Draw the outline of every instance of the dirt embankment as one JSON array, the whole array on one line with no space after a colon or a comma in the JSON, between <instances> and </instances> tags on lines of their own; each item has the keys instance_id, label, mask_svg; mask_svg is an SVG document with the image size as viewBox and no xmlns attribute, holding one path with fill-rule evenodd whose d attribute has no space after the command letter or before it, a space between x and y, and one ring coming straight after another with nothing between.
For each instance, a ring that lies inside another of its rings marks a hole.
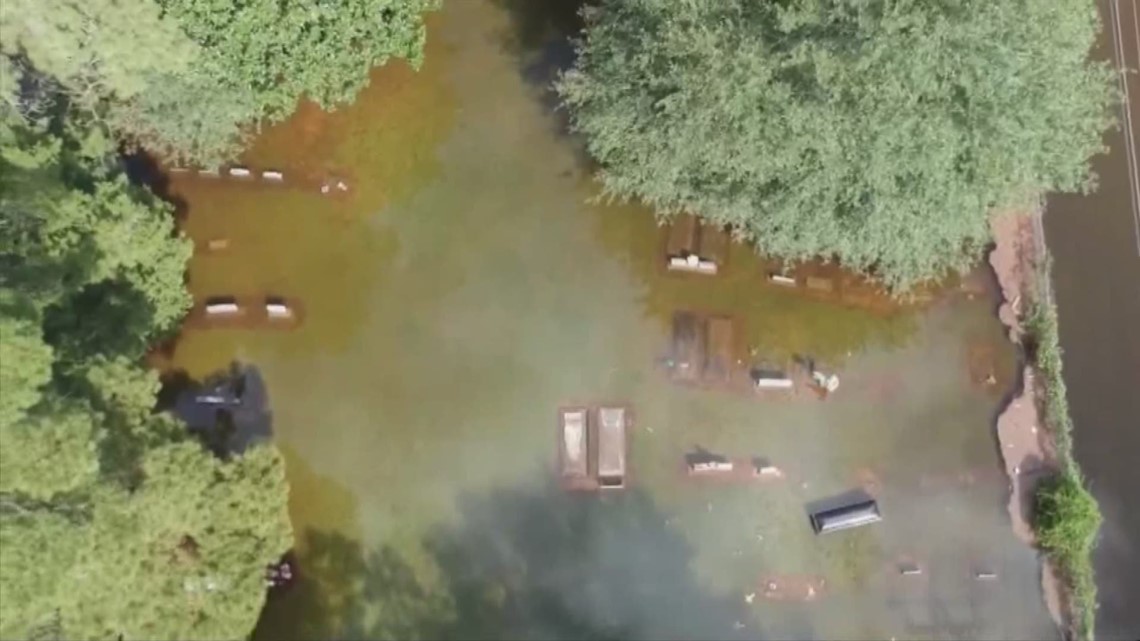
<instances>
[{"instance_id":1,"label":"dirt embankment","mask_svg":"<svg viewBox=\"0 0 1140 641\"><path fill-rule=\"evenodd\" d=\"M997 434L1006 473L1010 482L1009 512L1016 535L1028 545L1036 544L1031 524L1035 486L1041 478L1055 471L1058 465L1054 446L1041 421L1038 399L1039 391L1033 369L1027 365L1023 367L1020 393L1012 398L997 420ZM1007 328L1010 340L1020 346L1024 338L1023 315L1028 308L1027 302L1040 291L1035 281L1039 273L1038 266L1045 256L1044 244L1039 232L1039 213L1015 212L1002 212L991 217L991 228L995 246L988 259L1002 291L1002 302L998 311L999 318ZM1065 628L1063 596L1056 572L1051 563L1045 560L1042 575L1042 587L1048 609L1059 627Z\"/></svg>"}]
</instances>

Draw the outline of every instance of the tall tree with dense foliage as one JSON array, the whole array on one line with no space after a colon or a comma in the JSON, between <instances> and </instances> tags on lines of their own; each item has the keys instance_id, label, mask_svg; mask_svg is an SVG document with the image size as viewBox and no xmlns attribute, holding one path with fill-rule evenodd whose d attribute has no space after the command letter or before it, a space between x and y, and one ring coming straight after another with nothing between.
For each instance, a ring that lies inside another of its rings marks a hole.
<instances>
[{"instance_id":1,"label":"tall tree with dense foliage","mask_svg":"<svg viewBox=\"0 0 1140 641\"><path fill-rule=\"evenodd\" d=\"M1091 0L950 0L790 0L784 3L737 0L603 0L585 13L586 28L575 67L560 78L558 89L591 154L600 162L600 179L610 196L642 199L666 215L689 210L717 223L730 224L763 253L793 260L833 256L852 268L871 270L892 286L903 287L969 264L988 240L987 213L994 208L1020 204L1047 190L1078 190L1088 185L1088 159L1101 149L1101 134L1110 123L1111 72L1087 59L1099 26Z\"/></svg>"},{"instance_id":2,"label":"tall tree with dense foliage","mask_svg":"<svg viewBox=\"0 0 1140 641\"><path fill-rule=\"evenodd\" d=\"M176 20L201 53L190 69L157 77L136 99L118 104L111 112L113 124L145 147L166 155L207 163L233 154L242 146L251 130L263 120L274 121L289 116L299 99L306 96L327 109L350 102L368 82L370 69L397 57L419 66L425 37L423 13L437 5L437 0L157 0L166 14Z\"/></svg>"},{"instance_id":3,"label":"tall tree with dense foliage","mask_svg":"<svg viewBox=\"0 0 1140 641\"><path fill-rule=\"evenodd\" d=\"M178 24L163 15L161 6L151 0L5 0L0 11L0 51L9 56L24 56L42 73L51 77L69 92L72 99L92 108L98 101L109 97L127 99L145 89L150 78L157 74L185 72L196 53L194 46L182 33Z\"/></svg>"},{"instance_id":4,"label":"tall tree with dense foliage","mask_svg":"<svg viewBox=\"0 0 1140 641\"><path fill-rule=\"evenodd\" d=\"M148 344L175 325L190 304L183 280L191 245L176 233L170 207L124 178L113 139L93 113L77 107L63 80L4 56L5 90L21 92L0 101L0 638L167 639L238 639L251 631L264 600L263 569L291 546L283 462L275 448L259 447L224 461L215 457L169 417L153 414L159 380L139 362ZM42 82L37 86L19 81L26 69Z\"/></svg>"},{"instance_id":5,"label":"tall tree with dense foliage","mask_svg":"<svg viewBox=\"0 0 1140 641\"><path fill-rule=\"evenodd\" d=\"M420 65L425 35L423 14L437 5L439 0L93 0L11 0L15 5L0 12L0 37L5 54L23 56L34 68L58 81L76 103L96 113L120 136L162 155L194 162L216 162L236 154L262 120L278 120L289 115L299 99L306 96L328 109L351 101L368 82L370 69L394 58Z\"/></svg>"}]
</instances>

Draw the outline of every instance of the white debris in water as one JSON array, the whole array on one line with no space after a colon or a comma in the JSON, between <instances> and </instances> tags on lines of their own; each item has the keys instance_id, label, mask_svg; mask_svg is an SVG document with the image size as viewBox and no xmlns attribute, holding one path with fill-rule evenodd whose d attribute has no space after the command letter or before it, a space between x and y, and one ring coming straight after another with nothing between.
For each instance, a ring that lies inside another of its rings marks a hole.
<instances>
[{"instance_id":1,"label":"white debris in water","mask_svg":"<svg viewBox=\"0 0 1140 641\"><path fill-rule=\"evenodd\" d=\"M235 303L225 302L223 303L206 304L206 313L211 315L218 314L231 314L239 312L239 306Z\"/></svg>"},{"instance_id":2,"label":"white debris in water","mask_svg":"<svg viewBox=\"0 0 1140 641\"><path fill-rule=\"evenodd\" d=\"M265 308L268 316L275 318L287 318L292 316L292 312L285 304L275 303L266 303Z\"/></svg>"},{"instance_id":3,"label":"white debris in water","mask_svg":"<svg viewBox=\"0 0 1140 641\"><path fill-rule=\"evenodd\" d=\"M825 389L829 392L834 392L838 389L839 385L839 380L838 376L834 374L827 378Z\"/></svg>"},{"instance_id":4,"label":"white debris in water","mask_svg":"<svg viewBox=\"0 0 1140 641\"><path fill-rule=\"evenodd\" d=\"M755 592L752 592L745 595L745 602L749 604L752 604L755 598L756 594Z\"/></svg>"}]
</instances>

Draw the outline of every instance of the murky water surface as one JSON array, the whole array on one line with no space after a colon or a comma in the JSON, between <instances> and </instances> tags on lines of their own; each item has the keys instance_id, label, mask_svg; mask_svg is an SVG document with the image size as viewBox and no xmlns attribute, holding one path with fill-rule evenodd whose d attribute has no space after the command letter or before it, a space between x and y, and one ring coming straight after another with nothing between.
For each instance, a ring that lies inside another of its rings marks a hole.
<instances>
[{"instance_id":1,"label":"murky water surface","mask_svg":"<svg viewBox=\"0 0 1140 641\"><path fill-rule=\"evenodd\" d=\"M186 203L185 229L204 249L191 264L191 286L197 297L283 295L304 304L304 322L296 331L188 330L177 345L173 363L200 377L236 359L257 364L266 380L276 438L286 453L302 580L270 602L256 635L262 638L610 637L1055 638L1040 600L1034 552L1015 543L1004 510L1004 489L990 426L1016 365L986 296L946 295L924 311L867 309L811 299L766 283L764 265L744 248L733 246L726 272L716 278L671 276L659 267L663 238L647 210L587 203L594 193L574 142L563 135L542 84L550 63L564 58L562 46L542 47L551 17L527 12L525 3L456 1L430 20L428 62L418 74L396 65L379 70L357 104L329 116L304 106L290 122L265 132L244 162L286 172L282 187L176 176L171 190ZM738 358L777 361L806 352L840 373L841 387L830 399L763 400L733 392L676 387L661 371L672 313L680 308L729 314L736 318ZM610 400L632 405L638 422L631 436L630 490L604 496L563 494L552 482L557 407ZM815 538L807 522L806 505L862 486L878 496L886 521L858 531ZM682 474L682 456L698 447L736 457L765 456L786 472L785 480L764 484L696 483ZM771 579L791 593L795 585L819 587L810 602L767 598ZM310 184L328 176L346 178L351 192L339 200L321 195ZM924 567L920 576L902 576L896 564L910 558ZM206 251L210 239L229 241L224 250ZM996 571L997 581L978 582L974 574Z\"/></svg>"},{"instance_id":2,"label":"murky water surface","mask_svg":"<svg viewBox=\"0 0 1140 641\"><path fill-rule=\"evenodd\" d=\"M1127 158L1130 146L1134 159L1140 151L1136 137L1140 132L1140 48L1140 3L1130 0L1098 0L1104 30L1095 56L1131 71L1123 74L1131 101L1117 112L1121 127L1105 134L1107 153L1093 160L1098 177L1098 191L1087 196L1059 195L1050 198L1045 221L1048 244L1054 258L1053 271L1062 342L1067 390L1074 424L1075 454L1105 517L1094 558L1098 588L1097 637L1103 639L1140 639L1140 612L1136 607L1140 593L1140 494L1135 490L1140 484L1137 454L1140 450L1140 395L1136 394L1140 368L1140 169ZM1131 131L1123 125L1131 119Z\"/></svg>"}]
</instances>

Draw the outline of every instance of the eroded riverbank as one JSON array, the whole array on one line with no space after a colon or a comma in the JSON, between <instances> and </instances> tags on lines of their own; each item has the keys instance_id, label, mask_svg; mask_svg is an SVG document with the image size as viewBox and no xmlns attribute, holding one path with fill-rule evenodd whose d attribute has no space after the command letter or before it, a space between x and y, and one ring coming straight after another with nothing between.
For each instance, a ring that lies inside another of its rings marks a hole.
<instances>
[{"instance_id":1,"label":"eroded riverbank","mask_svg":"<svg viewBox=\"0 0 1140 641\"><path fill-rule=\"evenodd\" d=\"M1037 486L1045 478L1057 474L1061 467L1055 442L1041 415L1040 385L1034 368L1027 363L1021 370L1018 392L1008 402L997 418L996 429L1006 475L1010 483L1008 511L1015 534L1024 544L1034 546L1039 543L1032 527ZM1033 305L1052 305L1051 301L1039 301L1047 285L1039 281L1048 274L1042 269L1046 251L1038 230L1040 213L1004 212L995 215L990 222L995 245L987 259L997 278L1002 294L997 316L1007 329L1010 342L1020 347L1025 341L1024 310ZM1042 559L1041 589L1051 616L1058 627L1064 629L1071 625L1066 603L1070 597L1058 579L1056 567L1048 559Z\"/></svg>"}]
</instances>

